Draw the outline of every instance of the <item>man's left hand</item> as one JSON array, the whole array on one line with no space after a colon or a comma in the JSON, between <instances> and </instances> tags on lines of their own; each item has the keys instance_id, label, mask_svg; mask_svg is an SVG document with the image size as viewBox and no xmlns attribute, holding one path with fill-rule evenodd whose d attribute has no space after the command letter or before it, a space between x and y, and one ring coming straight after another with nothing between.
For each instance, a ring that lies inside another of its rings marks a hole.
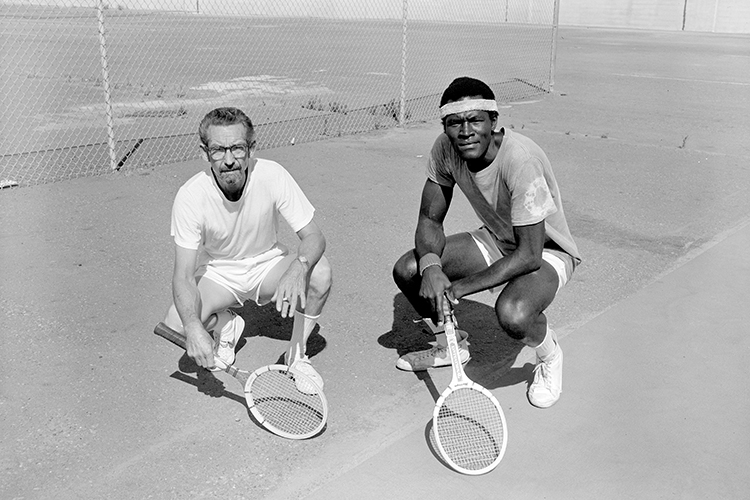
<instances>
[{"instance_id":1,"label":"man's left hand","mask_svg":"<svg viewBox=\"0 0 750 500\"><path fill-rule=\"evenodd\" d=\"M281 314L282 318L287 317L293 317L298 304L303 311L306 305L307 275L307 266L295 258L280 279L276 292L272 298L276 303L276 308Z\"/></svg>"}]
</instances>

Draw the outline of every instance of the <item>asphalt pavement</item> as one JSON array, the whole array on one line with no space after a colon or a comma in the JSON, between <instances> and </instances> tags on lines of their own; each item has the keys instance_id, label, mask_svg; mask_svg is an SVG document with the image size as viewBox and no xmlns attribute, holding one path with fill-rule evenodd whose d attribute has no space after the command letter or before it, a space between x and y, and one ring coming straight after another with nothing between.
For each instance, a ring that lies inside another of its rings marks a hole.
<instances>
[{"instance_id":1,"label":"asphalt pavement","mask_svg":"<svg viewBox=\"0 0 750 500\"><path fill-rule=\"evenodd\" d=\"M399 354L426 346L429 339L412 321L415 315L391 280L391 266L412 244L426 155L440 128L438 121L262 151L291 171L316 208L316 220L325 233L334 274L333 292L308 349L325 381L330 413L327 429L313 440L289 441L270 434L250 419L242 392L228 374L199 371L177 348L151 333L169 305L173 249L169 234L170 205L178 187L204 165L198 161L0 191L0 329L0 421L0 497L12 499L189 498L261 499L478 498L547 499L630 498L740 499L750 491L750 412L747 384L750 211L750 36L561 27L553 93L501 106L501 124L534 139L547 152L559 183L568 221L585 260L547 311L565 352L564 389L560 403L544 411L528 405L525 395L533 353L505 337L492 318L493 297L484 292L461 301L456 314L471 337L473 357L466 369L470 376L493 391L506 411L509 431L508 451L497 469L480 477L461 476L442 465L430 447L429 423L435 400L451 378L447 368L416 375L394 369ZM235 364L249 370L278 359L292 326L267 309L247 305L239 311L248 322ZM475 228L479 223L463 197L457 195L446 223L448 233ZM296 236L282 229L282 241L293 244Z\"/></svg>"}]
</instances>

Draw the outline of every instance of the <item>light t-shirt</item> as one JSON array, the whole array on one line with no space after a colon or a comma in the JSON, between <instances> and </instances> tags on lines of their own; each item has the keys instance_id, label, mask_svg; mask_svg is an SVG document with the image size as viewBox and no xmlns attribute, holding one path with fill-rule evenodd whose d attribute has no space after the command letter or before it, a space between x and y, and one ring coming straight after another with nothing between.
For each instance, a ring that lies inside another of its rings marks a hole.
<instances>
[{"instance_id":1,"label":"light t-shirt","mask_svg":"<svg viewBox=\"0 0 750 500\"><path fill-rule=\"evenodd\" d=\"M277 241L278 221L279 213L295 233L313 221L314 208L289 173L279 163L259 158L251 170L240 200L234 202L227 200L216 183L210 168L193 176L179 190L175 198L172 211L171 233L177 246L199 251L197 266L216 261L231 261L253 259L262 262L282 253Z\"/></svg>"},{"instance_id":2,"label":"light t-shirt","mask_svg":"<svg viewBox=\"0 0 750 500\"><path fill-rule=\"evenodd\" d=\"M580 262L580 254L570 233L563 209L558 185L552 171L550 162L541 148L530 139L505 128L502 144L494 161L487 167L476 174L469 171L465 161L460 157L446 134L441 134L434 143L426 169L428 178L441 185L451 188L458 184L479 217L496 238L500 249L506 251L516 245L512 237L512 226L532 225L544 221L547 240L544 247L558 247ZM504 221L506 227L500 228L492 220ZM488 210L494 211L497 218L487 218Z\"/></svg>"}]
</instances>

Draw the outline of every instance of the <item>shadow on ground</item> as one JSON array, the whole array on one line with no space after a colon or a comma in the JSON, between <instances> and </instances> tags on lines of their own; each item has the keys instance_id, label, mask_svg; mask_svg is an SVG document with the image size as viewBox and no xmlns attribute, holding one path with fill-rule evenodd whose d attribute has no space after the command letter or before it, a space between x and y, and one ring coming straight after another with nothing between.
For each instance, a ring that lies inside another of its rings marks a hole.
<instances>
[{"instance_id":1,"label":"shadow on ground","mask_svg":"<svg viewBox=\"0 0 750 500\"><path fill-rule=\"evenodd\" d=\"M238 344L238 351L242 349L246 343L248 338L255 337L263 337L288 342L291 338L293 322L293 318L282 318L272 304L261 306L249 301L241 307L234 310L245 320L246 325L241 339ZM316 326L308 340L306 348L307 355L311 358L323 351L327 345L326 339L319 334L320 327ZM282 343L279 348L280 352L278 363L282 363L286 345Z\"/></svg>"},{"instance_id":2,"label":"shadow on ground","mask_svg":"<svg viewBox=\"0 0 750 500\"><path fill-rule=\"evenodd\" d=\"M283 364L287 343L291 338L293 319L289 318L281 318L272 305L261 306L248 302L240 308L234 309L245 321L245 328L237 346L237 352L241 351L250 337L264 337L281 341L279 345L279 355L275 363ZM227 397L247 407L244 397L235 394L227 390L223 381L215 376L211 371L198 367L192 359L183 352L177 363L177 371L173 373L171 377L194 386L201 393L214 398ZM326 339L319 334L319 326L316 326L307 343L307 353L309 357L313 357L323 351L327 344ZM189 375L195 373L195 378Z\"/></svg>"},{"instance_id":3,"label":"shadow on ground","mask_svg":"<svg viewBox=\"0 0 750 500\"><path fill-rule=\"evenodd\" d=\"M508 337L498 325L494 310L491 306L471 300L461 300L454 310L460 329L468 331L471 359L465 366L465 371L468 377L489 389L527 382L534 366L528 363L522 367L511 368L524 346L521 342ZM435 337L420 320L404 295L400 293L393 298L393 321L391 330L380 336L378 341L381 346L395 350L398 356L411 352L430 348ZM428 372L415 372L416 377L424 382L436 401L439 395Z\"/></svg>"}]
</instances>

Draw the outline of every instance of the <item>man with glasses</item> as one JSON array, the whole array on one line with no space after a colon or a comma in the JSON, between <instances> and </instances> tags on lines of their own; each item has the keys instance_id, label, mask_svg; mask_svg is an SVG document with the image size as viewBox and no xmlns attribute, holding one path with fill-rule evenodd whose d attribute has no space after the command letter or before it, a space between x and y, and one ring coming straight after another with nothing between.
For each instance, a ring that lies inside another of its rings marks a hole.
<instances>
[{"instance_id":1,"label":"man with glasses","mask_svg":"<svg viewBox=\"0 0 750 500\"><path fill-rule=\"evenodd\" d=\"M301 338L301 351L290 344L286 361L290 364L297 360L297 368L323 386L323 382L304 352L304 347L321 313L331 288L331 268L324 254L326 240L313 219L314 209L291 175L278 163L255 157L255 134L251 120L241 110L234 108L217 108L208 113L199 125L200 148L210 167L190 178L179 190L173 203L171 229L175 244L175 259L172 282L173 300L164 321L167 326L185 333L187 353L200 367L215 371L234 363L236 345L244 330L244 320L231 309L251 299L261 306L272 301L282 317L294 317L292 338ZM295 255L276 239L279 213L301 240Z\"/></svg>"},{"instance_id":2,"label":"man with glasses","mask_svg":"<svg viewBox=\"0 0 750 500\"><path fill-rule=\"evenodd\" d=\"M436 345L432 349L404 354L397 362L397 368L412 371L451 365L441 322L459 298L484 290L499 291L493 309L504 333L536 350L537 363L527 395L531 405L546 409L557 401L562 390L562 351L544 313L561 287L569 280L581 257L567 225L557 184L547 157L540 147L527 137L498 125L498 110L493 91L483 82L467 76L453 81L444 91L440 104L443 132L434 143L427 166L427 179L423 189L415 239L416 247L402 256L394 266L393 275L397 285L436 336ZM479 229L446 237L443 226L456 184L467 197L482 225ZM470 359L466 332L460 331L459 354L463 363Z\"/></svg>"}]
</instances>

